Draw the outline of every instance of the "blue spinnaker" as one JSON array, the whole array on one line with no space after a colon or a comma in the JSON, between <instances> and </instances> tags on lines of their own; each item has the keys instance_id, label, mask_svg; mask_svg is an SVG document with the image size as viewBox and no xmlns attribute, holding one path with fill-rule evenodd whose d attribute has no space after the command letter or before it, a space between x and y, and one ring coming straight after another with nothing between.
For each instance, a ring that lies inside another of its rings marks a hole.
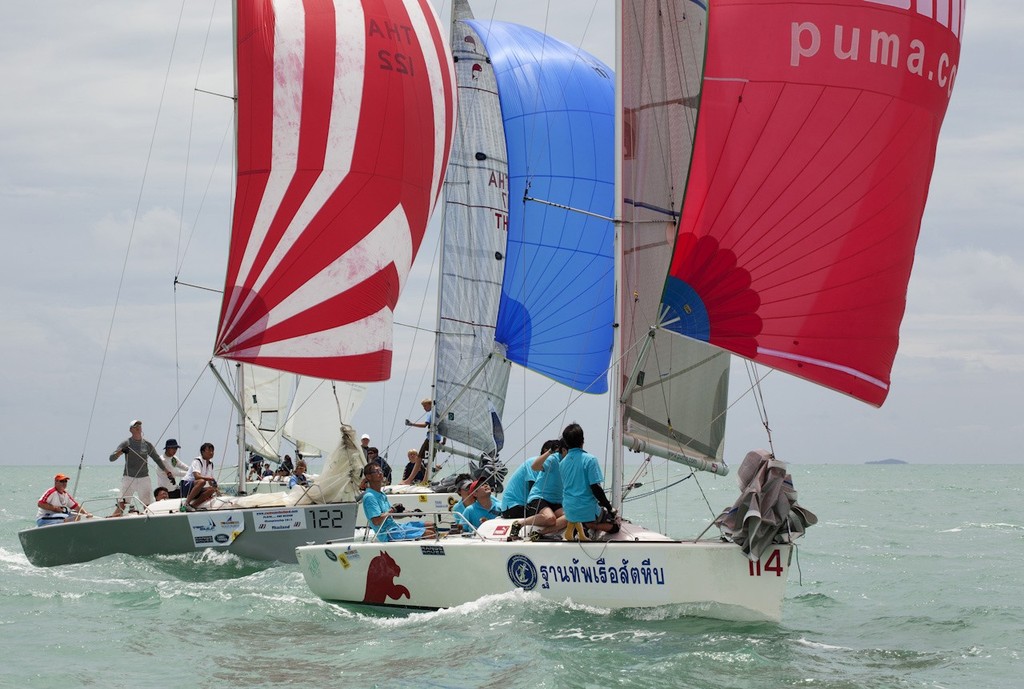
<instances>
[{"instance_id":1,"label":"blue spinnaker","mask_svg":"<svg viewBox=\"0 0 1024 689\"><path fill-rule=\"evenodd\" d=\"M612 346L614 272L612 215L614 211L614 72L588 53L529 28L508 23L469 21L483 39L495 70L507 144L509 205L506 261L495 339L506 346L508 359L578 390L596 394L608 391L607 374Z\"/></svg>"}]
</instances>

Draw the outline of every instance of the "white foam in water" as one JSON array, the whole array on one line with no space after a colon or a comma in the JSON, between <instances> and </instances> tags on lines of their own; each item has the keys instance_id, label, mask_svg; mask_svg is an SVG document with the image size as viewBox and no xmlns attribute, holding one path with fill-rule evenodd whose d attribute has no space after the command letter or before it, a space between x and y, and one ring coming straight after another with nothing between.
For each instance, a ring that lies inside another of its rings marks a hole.
<instances>
[{"instance_id":1,"label":"white foam in water","mask_svg":"<svg viewBox=\"0 0 1024 689\"><path fill-rule=\"evenodd\" d=\"M810 641L801 637L795 641L801 645L811 648L826 650L839 650L848 651L852 649L846 647L826 644L824 643Z\"/></svg>"}]
</instances>

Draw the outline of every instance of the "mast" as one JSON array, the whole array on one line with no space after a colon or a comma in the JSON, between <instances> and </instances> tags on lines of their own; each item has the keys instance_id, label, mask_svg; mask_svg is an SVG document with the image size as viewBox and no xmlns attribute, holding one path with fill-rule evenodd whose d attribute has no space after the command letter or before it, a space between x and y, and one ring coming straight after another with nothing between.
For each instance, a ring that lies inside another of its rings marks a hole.
<instances>
[{"instance_id":1,"label":"mast","mask_svg":"<svg viewBox=\"0 0 1024 689\"><path fill-rule=\"evenodd\" d=\"M444 194L441 194L440 235L439 241L441 246L438 277L437 282L437 297L435 313L434 363L430 397L431 401L430 419L427 426L428 440L427 453L423 459L425 472L425 480L429 483L432 478L435 439L438 413L436 395L440 361L439 353L441 345L442 302L443 277L445 274L446 254L444 250L446 231L446 216L449 210ZM457 4L453 2L450 12L449 31L449 45L454 41L454 29L457 18Z\"/></svg>"},{"instance_id":2,"label":"mast","mask_svg":"<svg viewBox=\"0 0 1024 689\"><path fill-rule=\"evenodd\" d=\"M238 476L237 489L240 495L245 492L246 469L245 446L245 427L246 417L244 411L244 407L240 406L236 431ZM242 400L244 393L244 370L241 363L236 363L236 394L238 400Z\"/></svg>"},{"instance_id":3,"label":"mast","mask_svg":"<svg viewBox=\"0 0 1024 689\"><path fill-rule=\"evenodd\" d=\"M622 264L622 202L623 101L622 82L623 68L622 49L622 0L615 0L615 86L614 195L614 242L613 246L614 268L614 283L613 298L614 310L612 364L609 372L612 377L610 402L613 406L611 503L613 508L621 512L623 481L623 422L625 405L622 396L621 355L622 309L621 288Z\"/></svg>"},{"instance_id":4,"label":"mast","mask_svg":"<svg viewBox=\"0 0 1024 689\"><path fill-rule=\"evenodd\" d=\"M245 493L246 470L245 465L245 426L246 418L243 401L244 389L244 374L241 363L236 363L236 399L238 403L238 420L236 434L238 473L237 486L236 490L240 494ZM238 122L239 118L238 105L238 48L238 0L232 0L232 47L233 75L234 143L235 153L233 158L236 168L238 164Z\"/></svg>"}]
</instances>

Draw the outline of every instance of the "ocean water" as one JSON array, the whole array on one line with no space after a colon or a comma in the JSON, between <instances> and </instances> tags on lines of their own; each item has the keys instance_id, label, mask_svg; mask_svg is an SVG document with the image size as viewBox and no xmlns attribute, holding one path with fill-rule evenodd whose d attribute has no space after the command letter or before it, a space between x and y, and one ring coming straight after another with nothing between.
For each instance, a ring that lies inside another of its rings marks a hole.
<instances>
[{"instance_id":1,"label":"ocean water","mask_svg":"<svg viewBox=\"0 0 1024 689\"><path fill-rule=\"evenodd\" d=\"M843 689L1024 687L1024 488L1024 466L791 466L801 502L821 519L801 541L780 624L742 624L683 617L671 609L614 612L546 602L521 592L472 602L443 612L394 613L326 604L310 594L295 566L246 561L220 552L154 558L112 557L90 563L51 569L32 568L21 551L16 532L31 525L37 496L50 484L56 468L5 467L0 503L0 643L6 654L0 686L23 687L515 687L680 687L719 688L817 687ZM704 477L669 490L673 516L664 519L664 496L627 503L626 515L679 536L696 535L715 512L736 499L736 480ZM117 478L100 467L87 467L75 495L101 514ZM673 479L671 468L666 475L643 477L647 484Z\"/></svg>"}]
</instances>

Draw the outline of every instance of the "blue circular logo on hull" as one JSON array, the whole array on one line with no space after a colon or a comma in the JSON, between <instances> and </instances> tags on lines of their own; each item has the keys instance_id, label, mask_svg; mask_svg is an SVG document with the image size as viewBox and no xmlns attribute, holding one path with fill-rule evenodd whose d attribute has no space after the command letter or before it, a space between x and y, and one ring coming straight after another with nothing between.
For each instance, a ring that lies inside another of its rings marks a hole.
<instances>
[{"instance_id":1,"label":"blue circular logo on hull","mask_svg":"<svg viewBox=\"0 0 1024 689\"><path fill-rule=\"evenodd\" d=\"M537 569L530 559L524 555L520 554L515 554L508 559L507 566L507 572L510 579L516 586L526 591L530 591L536 586L538 579Z\"/></svg>"}]
</instances>

